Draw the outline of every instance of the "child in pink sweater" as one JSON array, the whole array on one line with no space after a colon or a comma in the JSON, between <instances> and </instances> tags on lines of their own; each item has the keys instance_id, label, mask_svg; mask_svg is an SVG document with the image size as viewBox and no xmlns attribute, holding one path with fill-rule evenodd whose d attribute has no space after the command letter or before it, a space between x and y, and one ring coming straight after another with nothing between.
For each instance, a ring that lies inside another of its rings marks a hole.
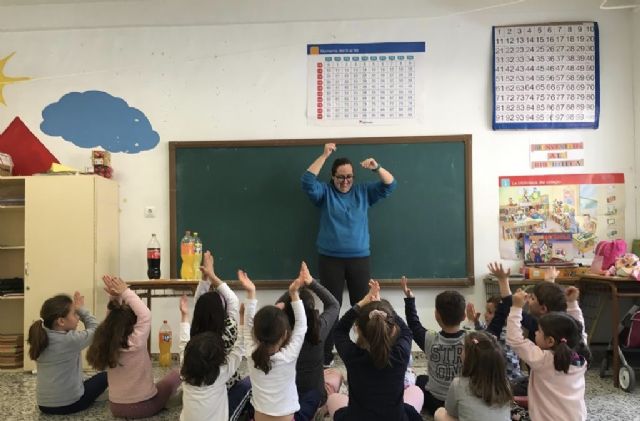
<instances>
[{"instance_id":1,"label":"child in pink sweater","mask_svg":"<svg viewBox=\"0 0 640 421\"><path fill-rule=\"evenodd\" d=\"M508 317L506 341L530 367L529 392L529 411L532 421L547 420L580 421L586 420L587 415L584 397L585 389L585 374L591 355L587 346L582 313L577 303L579 292L576 287L566 288L567 312L550 312L540 318L538 329L535 334L535 343L523 336L521 325L522 310L528 295L520 290L513 295L513 304Z\"/></svg>"},{"instance_id":2,"label":"child in pink sweater","mask_svg":"<svg viewBox=\"0 0 640 421\"><path fill-rule=\"evenodd\" d=\"M106 318L98 327L94 336L94 340L87 353L87 361L98 370L107 370L109 389L110 410L115 417L137 418L149 417L159 412L180 384L180 377L178 372L174 370L170 372L158 383L154 384L151 361L146 346L151 327L151 312L137 295L129 289L125 282L116 277L104 276L105 290L112 296L108 306L109 311Z\"/></svg>"}]
</instances>

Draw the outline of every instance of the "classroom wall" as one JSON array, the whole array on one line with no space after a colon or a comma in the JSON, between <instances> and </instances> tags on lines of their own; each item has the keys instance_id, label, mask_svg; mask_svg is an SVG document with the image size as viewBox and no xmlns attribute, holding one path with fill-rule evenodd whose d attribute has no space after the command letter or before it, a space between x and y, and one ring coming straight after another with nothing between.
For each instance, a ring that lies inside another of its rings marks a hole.
<instances>
[{"instance_id":1,"label":"classroom wall","mask_svg":"<svg viewBox=\"0 0 640 421\"><path fill-rule=\"evenodd\" d=\"M70 91L100 90L122 98L145 114L161 137L157 148L137 154L114 154L112 161L120 188L121 274L124 279L144 279L146 275L145 249L152 232L158 235L163 251L162 274L169 275L169 236L168 141L428 135L469 133L473 135L473 210L476 286L461 291L480 306L484 299L483 278L488 261L498 260L498 175L527 175L529 141L584 141L586 167L558 172L624 172L627 180L626 239L638 235L634 186L636 163L635 146L640 140L633 126L640 127L638 59L638 14L625 10L599 10L599 0L531 1L497 7L498 1L437 2L373 3L369 8L358 2L322 7L287 0L276 11L269 3L255 2L244 8L235 2L181 2L156 3L144 1L127 4L120 2L1 7L0 57L17 52L4 69L7 75L33 77L28 81L3 88L7 106L0 108L0 129L18 115L62 163L79 168L89 166L89 151L40 131L42 109ZM491 25L595 19L600 24L601 80L601 114L599 130L491 131ZM416 124L400 126L352 127L319 127L306 124L306 42L378 42L382 41L427 41L425 74L424 111ZM154 302L154 339L163 317L178 331L177 299L162 299ZM433 300L440 289L421 289L415 292L426 325L433 327ZM262 302L272 302L280 291L259 291ZM401 310L402 298L398 291L383 291ZM157 218L143 217L144 206L156 206ZM190 19L185 16L189 4L198 5ZM637 95L634 115L632 83ZM310 164L299 162L301 172ZM632 62L637 68L632 78Z\"/></svg>"}]
</instances>

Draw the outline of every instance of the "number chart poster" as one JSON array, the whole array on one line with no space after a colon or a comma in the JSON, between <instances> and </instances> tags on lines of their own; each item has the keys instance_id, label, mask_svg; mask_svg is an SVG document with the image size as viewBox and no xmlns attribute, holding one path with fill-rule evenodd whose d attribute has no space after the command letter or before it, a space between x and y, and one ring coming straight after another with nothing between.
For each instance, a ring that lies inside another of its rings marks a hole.
<instances>
[{"instance_id":1,"label":"number chart poster","mask_svg":"<svg viewBox=\"0 0 640 421\"><path fill-rule=\"evenodd\" d=\"M493 27L494 69L494 94L493 129L599 128L599 35L597 22L574 22L567 23Z\"/></svg>"},{"instance_id":2,"label":"number chart poster","mask_svg":"<svg viewBox=\"0 0 640 421\"><path fill-rule=\"evenodd\" d=\"M310 123L318 125L332 125L402 124L415 121L420 112L416 108L416 94L422 92L420 75L424 74L423 70L426 47L425 42L385 42L381 43L349 44L307 44L308 82L307 119Z\"/></svg>"},{"instance_id":3,"label":"number chart poster","mask_svg":"<svg viewBox=\"0 0 640 421\"><path fill-rule=\"evenodd\" d=\"M624 173L603 173L601 174L580 174L508 176L499 177L499 243L501 259L522 259L524 255L524 234L543 233L570 233L577 258L591 258L597 241L624 238L625 199Z\"/></svg>"}]
</instances>

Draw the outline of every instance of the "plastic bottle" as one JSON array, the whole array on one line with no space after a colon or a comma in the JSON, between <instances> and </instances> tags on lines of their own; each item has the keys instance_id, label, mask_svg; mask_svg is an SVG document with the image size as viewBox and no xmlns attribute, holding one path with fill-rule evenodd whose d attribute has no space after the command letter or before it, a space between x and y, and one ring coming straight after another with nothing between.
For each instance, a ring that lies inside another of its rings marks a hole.
<instances>
[{"instance_id":1,"label":"plastic bottle","mask_svg":"<svg viewBox=\"0 0 640 421\"><path fill-rule=\"evenodd\" d=\"M171 357L172 335L172 330L165 319L159 331L159 363L161 367L171 367Z\"/></svg>"},{"instance_id":2,"label":"plastic bottle","mask_svg":"<svg viewBox=\"0 0 640 421\"><path fill-rule=\"evenodd\" d=\"M203 247L201 239L199 237L197 232L194 232L194 249L193 268L194 278L192 279L201 280L202 278L202 273L200 267L202 263L203 253Z\"/></svg>"},{"instance_id":3,"label":"plastic bottle","mask_svg":"<svg viewBox=\"0 0 640 421\"><path fill-rule=\"evenodd\" d=\"M181 279L187 280L189 279L193 279L194 275L193 270L194 242L193 238L190 234L190 231L186 231L184 236L181 241L181 254L182 264L180 273Z\"/></svg>"},{"instance_id":4,"label":"plastic bottle","mask_svg":"<svg viewBox=\"0 0 640 421\"><path fill-rule=\"evenodd\" d=\"M148 267L147 274L149 279L159 279L161 275L160 264L160 245L157 239L156 234L152 234L151 240L149 242L147 246L147 259Z\"/></svg>"}]
</instances>

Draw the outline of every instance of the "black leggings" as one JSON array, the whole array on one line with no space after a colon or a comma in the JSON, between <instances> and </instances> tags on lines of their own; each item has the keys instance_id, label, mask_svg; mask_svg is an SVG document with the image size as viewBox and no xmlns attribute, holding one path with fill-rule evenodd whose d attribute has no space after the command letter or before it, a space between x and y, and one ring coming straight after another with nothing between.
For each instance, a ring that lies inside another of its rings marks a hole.
<instances>
[{"instance_id":1,"label":"black leggings","mask_svg":"<svg viewBox=\"0 0 640 421\"><path fill-rule=\"evenodd\" d=\"M344 287L346 280L350 302L352 306L362 299L367 293L369 289L368 284L371 278L370 271L370 257L342 258L319 255L319 275L321 283L338 301L341 307ZM324 344L324 363L327 364L333 359L332 351L334 346L333 333L333 326Z\"/></svg>"},{"instance_id":2,"label":"black leggings","mask_svg":"<svg viewBox=\"0 0 640 421\"><path fill-rule=\"evenodd\" d=\"M86 409L93 404L97 397L101 395L106 389L108 387L107 376L107 372L99 372L92 377L84 381L84 394L79 400L74 403L65 406L53 407L39 406L40 411L46 414L61 415L66 415L75 413Z\"/></svg>"}]
</instances>

